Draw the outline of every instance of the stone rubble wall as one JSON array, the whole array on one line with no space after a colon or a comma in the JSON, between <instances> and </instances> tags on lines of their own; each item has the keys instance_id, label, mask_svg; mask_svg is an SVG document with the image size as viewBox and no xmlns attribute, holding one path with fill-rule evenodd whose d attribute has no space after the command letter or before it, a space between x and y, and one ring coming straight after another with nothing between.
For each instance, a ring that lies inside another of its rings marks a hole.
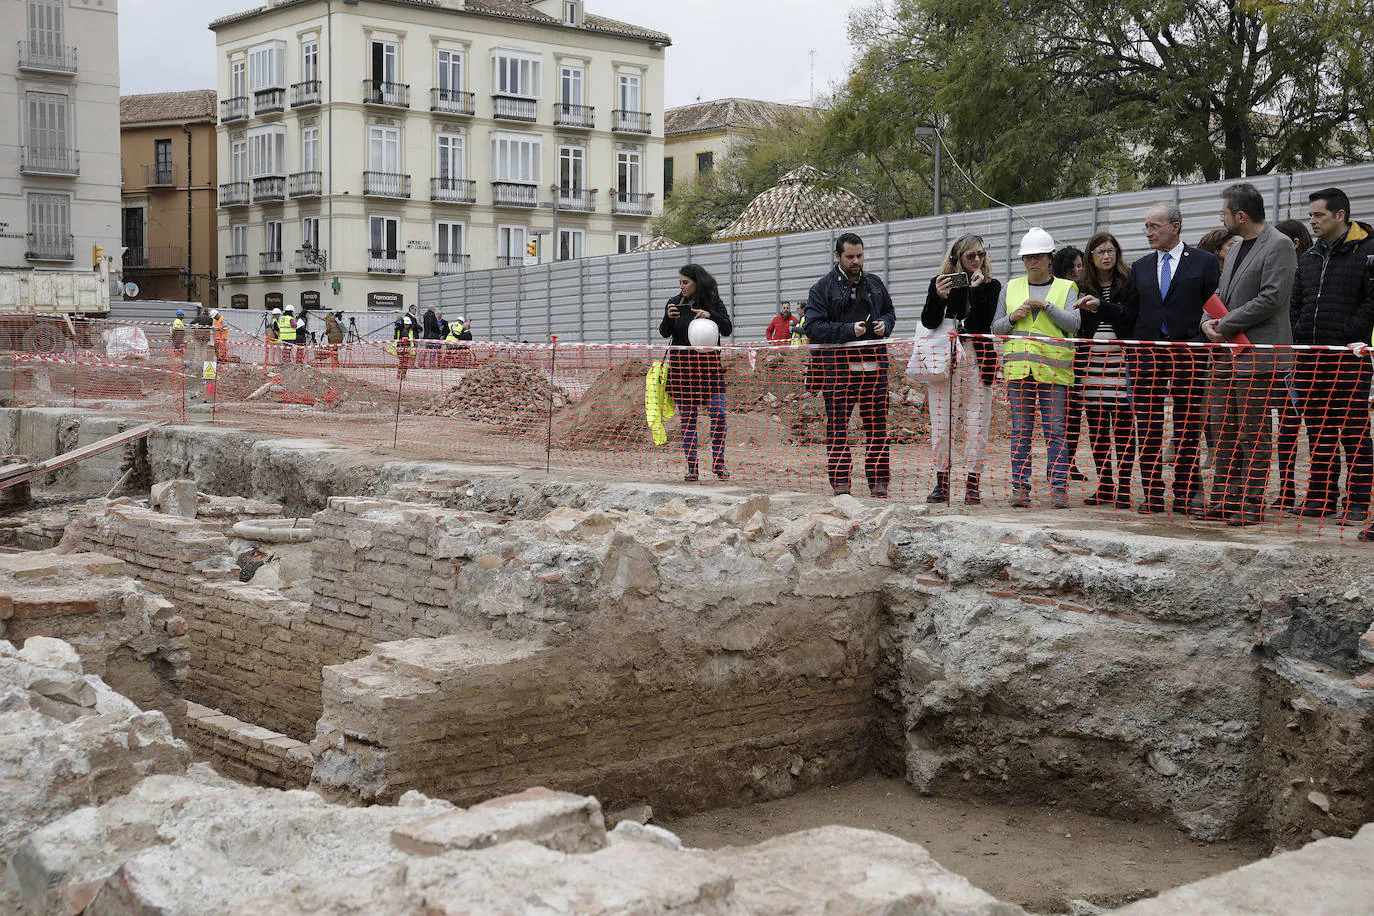
<instances>
[{"instance_id":1,"label":"stone rubble wall","mask_svg":"<svg viewBox=\"0 0 1374 916\"><path fill-rule=\"evenodd\" d=\"M194 750L197 759L209 761L219 774L246 784L283 789L302 789L308 786L315 758L305 743L258 725L242 721L212 708L193 703L187 703L187 741Z\"/></svg>"},{"instance_id":2,"label":"stone rubble wall","mask_svg":"<svg viewBox=\"0 0 1374 916\"><path fill-rule=\"evenodd\" d=\"M179 733L184 723L184 698L190 660L190 643L182 610L129 576L132 571L122 560L92 552L61 553L50 550L0 556L0 637L19 644L32 637L62 638L76 648L86 672L100 677L145 710L161 710Z\"/></svg>"}]
</instances>

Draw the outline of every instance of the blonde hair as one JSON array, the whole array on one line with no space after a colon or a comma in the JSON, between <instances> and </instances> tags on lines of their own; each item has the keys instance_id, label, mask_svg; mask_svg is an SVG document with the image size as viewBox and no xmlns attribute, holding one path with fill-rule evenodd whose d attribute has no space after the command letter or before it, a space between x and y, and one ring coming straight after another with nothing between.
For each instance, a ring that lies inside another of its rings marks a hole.
<instances>
[{"instance_id":1,"label":"blonde hair","mask_svg":"<svg viewBox=\"0 0 1374 916\"><path fill-rule=\"evenodd\" d=\"M980 236L971 233L960 237L955 241L946 257L941 269L941 274L947 274L962 271L960 264L963 254L976 247L983 249L980 269L985 277L990 277L990 273L986 245Z\"/></svg>"}]
</instances>

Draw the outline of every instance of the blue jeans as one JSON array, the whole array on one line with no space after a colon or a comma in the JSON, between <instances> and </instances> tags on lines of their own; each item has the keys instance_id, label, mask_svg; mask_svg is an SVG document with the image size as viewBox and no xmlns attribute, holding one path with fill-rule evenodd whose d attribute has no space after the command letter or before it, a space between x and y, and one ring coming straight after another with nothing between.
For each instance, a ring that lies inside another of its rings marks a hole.
<instances>
[{"instance_id":1,"label":"blue jeans","mask_svg":"<svg viewBox=\"0 0 1374 916\"><path fill-rule=\"evenodd\" d=\"M1053 489L1061 490L1067 487L1069 461L1067 451L1065 433L1068 388L1062 385L1038 382L1028 379L1008 383L1012 423L1011 454L1013 483L1015 488L1024 490L1030 488L1032 438L1038 412L1047 447L1050 481Z\"/></svg>"},{"instance_id":2,"label":"blue jeans","mask_svg":"<svg viewBox=\"0 0 1374 916\"><path fill-rule=\"evenodd\" d=\"M723 467L725 460L726 430L726 405L725 392L710 394L704 406L711 421L711 447L713 468ZM677 407L680 417L682 444L689 469L695 471L698 466L698 445L697 422L699 403L680 403Z\"/></svg>"}]
</instances>

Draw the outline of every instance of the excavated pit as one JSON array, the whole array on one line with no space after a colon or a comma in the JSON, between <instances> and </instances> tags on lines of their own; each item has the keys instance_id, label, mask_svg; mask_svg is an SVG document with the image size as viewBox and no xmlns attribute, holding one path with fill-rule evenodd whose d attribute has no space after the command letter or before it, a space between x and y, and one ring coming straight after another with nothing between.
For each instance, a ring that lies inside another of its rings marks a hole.
<instances>
[{"instance_id":1,"label":"excavated pit","mask_svg":"<svg viewBox=\"0 0 1374 916\"><path fill-rule=\"evenodd\" d=\"M736 809L725 822L763 839L770 801L803 801L826 787L888 776L941 803L1164 825L1199 841L1232 841L1212 871L1323 835L1350 835L1374 817L1374 614L1367 548L1273 540L1250 533L1203 541L1133 523L1072 530L1019 516L934 514L921 507L560 477L522 470L407 461L312 441L271 439L231 430L173 426L154 431L140 451L106 456L39 482L41 495L152 485L151 497L41 507L0 528L14 546L57 551L0 558L13 609L0 600L0 639L55 636L74 642L86 667L144 708L161 710L196 757L243 784L311 789L333 801L393 806L410 790L463 806L537 785L596 796L609 812L648 807L674 825ZM40 459L134 424L81 410L0 410L4 450ZM1112 905L1209 872L1206 866L1095 894ZM1015 899L1047 911L1095 891L1080 881L1037 896L1010 888ZM732 827L685 834L707 845L729 845ZM107 557L97 576L74 575L82 557ZM310 537L274 533L310 516Z\"/></svg>"}]
</instances>

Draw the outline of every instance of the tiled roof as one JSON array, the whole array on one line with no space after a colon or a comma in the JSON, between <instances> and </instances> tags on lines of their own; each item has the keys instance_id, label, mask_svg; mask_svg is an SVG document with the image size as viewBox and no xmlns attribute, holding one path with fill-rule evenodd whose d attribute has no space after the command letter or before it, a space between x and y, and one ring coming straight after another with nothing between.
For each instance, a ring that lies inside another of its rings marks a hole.
<instances>
[{"instance_id":1,"label":"tiled roof","mask_svg":"<svg viewBox=\"0 0 1374 916\"><path fill-rule=\"evenodd\" d=\"M216 116L216 92L212 90L192 90L187 91L129 95L120 97L120 121L122 125L161 122L177 122L182 123L204 120L214 120Z\"/></svg>"},{"instance_id":2,"label":"tiled roof","mask_svg":"<svg viewBox=\"0 0 1374 916\"><path fill-rule=\"evenodd\" d=\"M755 198L734 222L713 234L715 240L755 237L830 228L845 228L878 222L876 217L859 198L843 188L831 192L816 186L823 177L814 167L803 166L783 176L778 185Z\"/></svg>"},{"instance_id":3,"label":"tiled roof","mask_svg":"<svg viewBox=\"0 0 1374 916\"><path fill-rule=\"evenodd\" d=\"M468 0L463 10L441 7L437 0L389 0L389 2L440 9L456 13L467 12L494 17L564 27L561 20L537 10L526 0ZM594 14L584 11L582 29L652 42L672 43L667 34ZM275 0L270 7L263 6L214 20L208 25L211 30L245 20L283 6L290 6L310 0Z\"/></svg>"},{"instance_id":4,"label":"tiled roof","mask_svg":"<svg viewBox=\"0 0 1374 916\"><path fill-rule=\"evenodd\" d=\"M806 106L736 98L711 101L667 109L664 114L664 137L729 129L758 129L773 125L789 116L812 117L817 110Z\"/></svg>"},{"instance_id":5,"label":"tiled roof","mask_svg":"<svg viewBox=\"0 0 1374 916\"><path fill-rule=\"evenodd\" d=\"M637 247L630 250L630 253L636 253L650 251L668 250L681 247L681 244L670 238L662 236L655 236Z\"/></svg>"}]
</instances>

